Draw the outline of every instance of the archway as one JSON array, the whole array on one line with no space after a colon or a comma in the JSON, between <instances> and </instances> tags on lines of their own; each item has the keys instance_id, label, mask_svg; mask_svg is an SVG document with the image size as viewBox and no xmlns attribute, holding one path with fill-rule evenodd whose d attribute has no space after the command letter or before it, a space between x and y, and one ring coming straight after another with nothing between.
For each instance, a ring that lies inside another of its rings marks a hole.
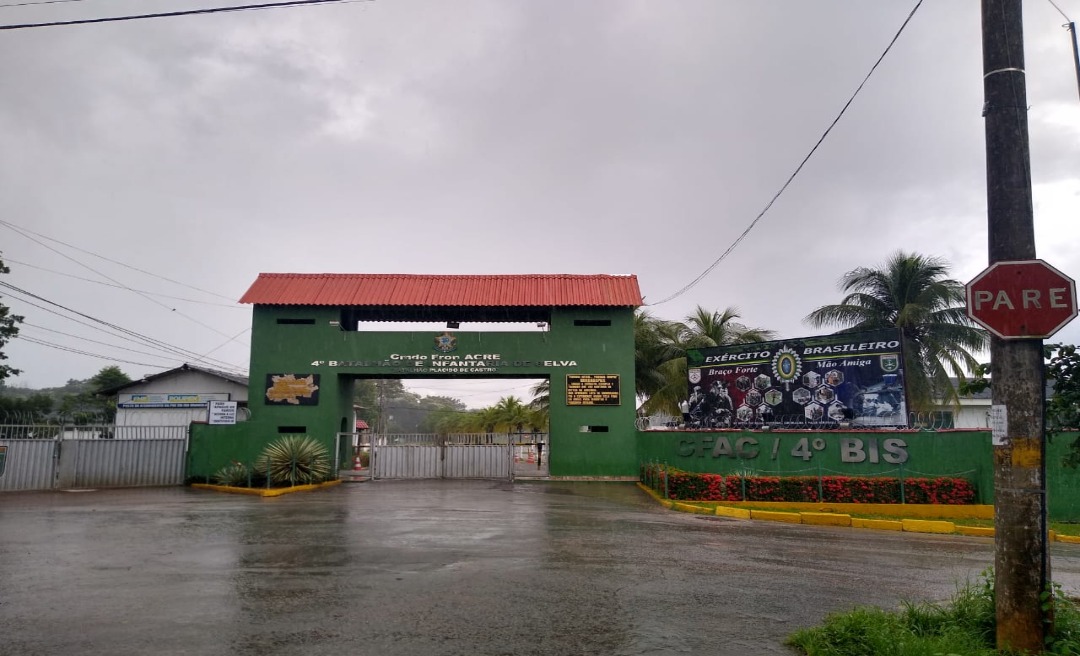
<instances>
[{"instance_id":1,"label":"archway","mask_svg":"<svg viewBox=\"0 0 1080 656\"><path fill-rule=\"evenodd\" d=\"M240 302L253 304L250 376L251 420L223 432L250 450L261 447L281 434L308 434L332 447L337 428L352 417L352 380L358 377L395 378L548 378L550 382L550 474L554 477L630 476L636 474L635 434L633 312L642 303L636 276L588 275L512 275L454 276L353 274L261 274ZM447 328L432 332L358 331L361 321L439 322ZM519 332L462 331L471 321L543 324L543 331ZM218 460L195 457L193 463Z\"/></svg>"}]
</instances>

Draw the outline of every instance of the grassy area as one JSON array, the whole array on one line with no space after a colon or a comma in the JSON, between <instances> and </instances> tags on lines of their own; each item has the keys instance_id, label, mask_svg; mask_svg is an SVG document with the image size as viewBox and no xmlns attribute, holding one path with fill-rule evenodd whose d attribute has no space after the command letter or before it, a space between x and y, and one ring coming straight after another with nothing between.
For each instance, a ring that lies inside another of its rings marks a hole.
<instances>
[{"instance_id":1,"label":"grassy area","mask_svg":"<svg viewBox=\"0 0 1080 656\"><path fill-rule=\"evenodd\" d=\"M962 588L949 603L940 605L931 603L905 604L900 611L889 612L874 608L858 608L848 612L829 616L821 626L798 631L788 639L788 643L807 656L1001 656L1005 653L995 649L995 611L992 574L985 574L977 584L969 584ZM1075 602L1055 591L1056 623L1046 653L1058 655L1080 655L1080 611Z\"/></svg>"}]
</instances>

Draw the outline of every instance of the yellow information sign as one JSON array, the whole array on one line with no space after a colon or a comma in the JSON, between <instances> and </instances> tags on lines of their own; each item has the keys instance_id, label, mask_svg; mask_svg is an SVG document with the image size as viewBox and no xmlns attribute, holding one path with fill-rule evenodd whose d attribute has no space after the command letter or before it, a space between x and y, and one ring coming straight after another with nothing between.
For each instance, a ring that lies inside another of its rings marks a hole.
<instances>
[{"instance_id":1,"label":"yellow information sign","mask_svg":"<svg viewBox=\"0 0 1080 656\"><path fill-rule=\"evenodd\" d=\"M620 406L620 384L619 375L611 374L566 374L566 405L571 406Z\"/></svg>"}]
</instances>

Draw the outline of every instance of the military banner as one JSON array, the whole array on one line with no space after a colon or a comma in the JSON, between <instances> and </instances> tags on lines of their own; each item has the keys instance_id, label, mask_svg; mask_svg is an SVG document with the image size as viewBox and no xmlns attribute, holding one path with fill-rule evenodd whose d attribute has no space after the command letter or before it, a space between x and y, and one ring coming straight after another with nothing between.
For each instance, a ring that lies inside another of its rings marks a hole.
<instances>
[{"instance_id":1,"label":"military banner","mask_svg":"<svg viewBox=\"0 0 1080 656\"><path fill-rule=\"evenodd\" d=\"M690 409L689 428L743 427L764 425L829 428L844 425L856 426L907 427L907 411L899 330L888 330L842 334L688 350L688 401Z\"/></svg>"}]
</instances>

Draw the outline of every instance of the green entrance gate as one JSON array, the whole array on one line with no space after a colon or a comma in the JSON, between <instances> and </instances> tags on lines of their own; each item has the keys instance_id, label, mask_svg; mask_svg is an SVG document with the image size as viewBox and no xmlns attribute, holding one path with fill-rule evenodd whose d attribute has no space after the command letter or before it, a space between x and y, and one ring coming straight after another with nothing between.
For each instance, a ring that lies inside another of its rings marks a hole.
<instances>
[{"instance_id":1,"label":"green entrance gate","mask_svg":"<svg viewBox=\"0 0 1080 656\"><path fill-rule=\"evenodd\" d=\"M262 274L240 301L254 304L249 399L251 420L234 426L199 426L194 429L188 477L203 477L234 460L251 461L266 444L283 434L307 434L334 448L335 435L352 429L353 382L359 378L547 378L550 382L550 475L557 477L607 477L636 475L633 314L641 299L636 277L601 275L539 275L449 276L343 274ZM374 332L357 330L362 322L436 322L448 326L444 331ZM543 330L524 332L472 332L460 327L471 322L537 323Z\"/></svg>"}]
</instances>

